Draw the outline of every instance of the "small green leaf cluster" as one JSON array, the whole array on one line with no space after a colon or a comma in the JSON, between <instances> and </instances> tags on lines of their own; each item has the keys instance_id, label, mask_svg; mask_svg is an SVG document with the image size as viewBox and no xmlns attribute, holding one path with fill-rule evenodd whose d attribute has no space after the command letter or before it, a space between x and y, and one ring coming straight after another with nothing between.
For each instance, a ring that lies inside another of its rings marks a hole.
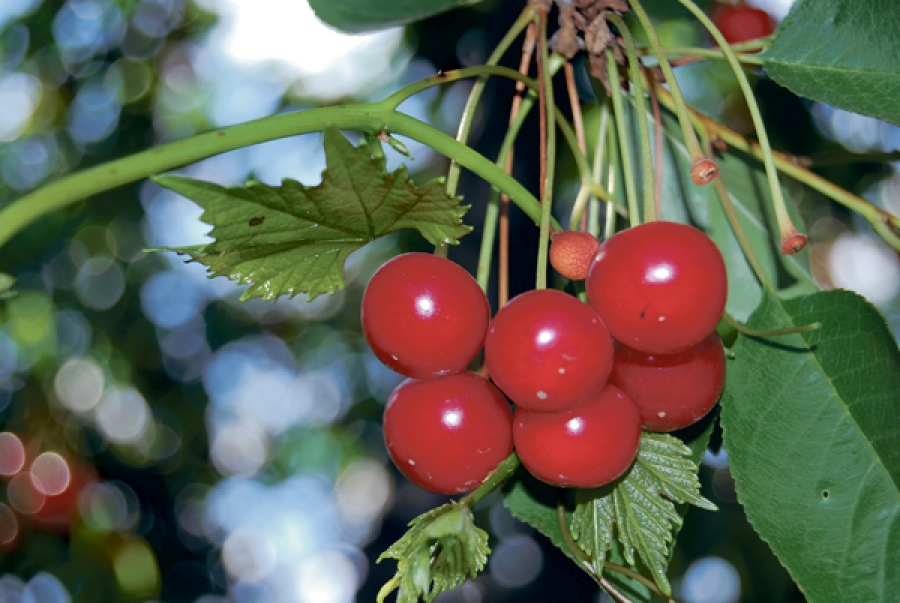
<instances>
[{"instance_id":1,"label":"small green leaf cluster","mask_svg":"<svg viewBox=\"0 0 900 603\"><path fill-rule=\"evenodd\" d=\"M419 516L410 522L408 531L379 557L378 561L388 558L398 560L398 568L394 578L382 587L377 596L378 603L382 603L391 592L398 589L397 603L414 603L421 598L429 603L440 593L452 589L470 579L474 579L484 567L490 552L487 533L475 525L471 510L466 504L448 503Z\"/></svg>"}]
</instances>

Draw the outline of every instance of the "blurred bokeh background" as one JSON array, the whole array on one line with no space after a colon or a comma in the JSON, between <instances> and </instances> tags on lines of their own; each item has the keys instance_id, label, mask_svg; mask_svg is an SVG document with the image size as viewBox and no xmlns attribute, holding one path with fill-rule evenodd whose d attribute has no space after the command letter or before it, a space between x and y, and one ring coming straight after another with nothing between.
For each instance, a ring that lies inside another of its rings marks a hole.
<instances>
[{"instance_id":1,"label":"blurred bokeh background","mask_svg":"<svg viewBox=\"0 0 900 603\"><path fill-rule=\"evenodd\" d=\"M192 203L147 181L110 191L36 222L0 250L0 271L17 277L19 296L0 303L0 602L339 603L370 600L394 571L393 562L375 564L376 557L401 535L408 520L445 500L406 483L387 461L379 424L383 402L400 378L377 362L359 332L359 299L368 277L383 261L402 250L425 249L417 234L386 237L350 256L347 290L314 299L238 302L241 289L172 254L144 253L147 246L201 244L208 230ZM346 36L319 24L304 0L0 0L0 206L62 174L206 130L324 103L377 99L405 83L442 70L482 63L516 16L520 2L492 0L409 27L360 36ZM725 452L713 447L701 468L705 494L722 508L719 513L691 512L674 558L673 575L679 602L708 603L803 601L786 574L748 525L735 498ZM532 530L512 519L495 496L479 506L479 519L491 532L494 554L482 578L438 599L442 602L607 601L592 581ZM813 274L822 286L856 289L884 311L895 333L900 329L900 259L859 218L809 194L798 200L807 221ZM757 73L755 86L778 147L798 154L889 151L900 148L900 128L800 100ZM285 139L225 154L185 168L183 173L222 184L239 184L250 177L272 185L287 177L315 185L325 164L319 135ZM679 70L692 104L738 128L747 120L731 77L717 65L703 64ZM827 177L899 214L900 173L892 165L860 162L829 167ZM453 133L471 83L461 82L424 92L404 103L402 110ZM490 156L498 150L512 90L492 84L476 123L474 144ZM446 170L446 161L420 145L409 143L412 161L388 152L389 169L404 161L421 180ZM660 26L673 45L703 44L705 39L695 22L662 9ZM462 192L474 207L466 221L478 225L489 189L475 178L463 177ZM527 184L536 172L535 137L525 134L517 170ZM472 234L450 257L473 270L478 242ZM538 231L514 214L517 250L533 245ZM513 274L513 293L531 287L531 267ZM778 18L786 14L791 0L763 4Z\"/></svg>"}]
</instances>

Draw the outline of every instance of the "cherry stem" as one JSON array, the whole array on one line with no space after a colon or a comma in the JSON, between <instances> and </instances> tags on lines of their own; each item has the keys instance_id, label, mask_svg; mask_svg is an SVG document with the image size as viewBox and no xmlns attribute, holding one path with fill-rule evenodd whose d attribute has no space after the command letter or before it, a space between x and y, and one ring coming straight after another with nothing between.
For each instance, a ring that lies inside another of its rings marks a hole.
<instances>
[{"instance_id":1,"label":"cherry stem","mask_svg":"<svg viewBox=\"0 0 900 603\"><path fill-rule=\"evenodd\" d=\"M663 133L661 111L658 96L656 92L656 84L655 77L650 69L645 67L644 69L649 83L648 89L654 120L654 148L655 152L654 165L656 170L655 177L654 203L657 217L661 215L663 156L662 152L663 142Z\"/></svg>"},{"instance_id":2,"label":"cherry stem","mask_svg":"<svg viewBox=\"0 0 900 603\"><path fill-rule=\"evenodd\" d=\"M609 104L604 102L600 108L600 123L598 128L594 151L594 159L591 174L592 180L598 184L602 182L605 152L607 141L607 132L609 125ZM588 201L592 201L588 207L588 224L587 231L594 236L599 236L599 207L593 194L579 204L580 198L576 198L570 218L570 224L576 223L580 220ZM615 202L609 199L607 206L612 208Z\"/></svg>"},{"instance_id":3,"label":"cherry stem","mask_svg":"<svg viewBox=\"0 0 900 603\"><path fill-rule=\"evenodd\" d=\"M587 150L583 119L580 100L578 94L573 68L571 62L567 61L564 65L564 71L567 90L572 113L572 117L579 151L582 156L587 157ZM578 220L577 229L585 232L587 228L587 215L582 212L581 218ZM569 229L576 229L576 223L570 220ZM586 198L590 196L589 193Z\"/></svg>"},{"instance_id":4,"label":"cherry stem","mask_svg":"<svg viewBox=\"0 0 900 603\"><path fill-rule=\"evenodd\" d=\"M498 308L504 306L509 298L509 213L510 199L504 192L500 197L500 224L499 235L500 239L498 289ZM519 72L526 76L533 55L536 39L536 25L533 20L528 27L523 45L519 68ZM515 122L522 108L524 87L517 83L516 88L516 94L513 100L510 115L510 125ZM514 149L510 144L508 155L504 163L505 172L512 175L514 160Z\"/></svg>"},{"instance_id":5,"label":"cherry stem","mask_svg":"<svg viewBox=\"0 0 900 603\"><path fill-rule=\"evenodd\" d=\"M763 338L784 335L802 333L820 329L822 325L819 321L810 324L784 328L774 329L759 330L748 327L738 321L728 313L724 313L723 318L728 325L738 332L746 336L754 338Z\"/></svg>"},{"instance_id":6,"label":"cherry stem","mask_svg":"<svg viewBox=\"0 0 900 603\"><path fill-rule=\"evenodd\" d=\"M634 227L640 224L640 216L638 208L635 178L625 112L620 88L618 67L611 52L607 49L607 67L614 118L616 126L619 155L624 176L625 189L630 225Z\"/></svg>"},{"instance_id":7,"label":"cherry stem","mask_svg":"<svg viewBox=\"0 0 900 603\"><path fill-rule=\"evenodd\" d=\"M607 169L607 186L611 193L617 193L618 189L619 161L616 129L609 128L606 142L610 159ZM612 203L607 205L606 220L604 227L604 240L610 239L616 231L615 216Z\"/></svg>"},{"instance_id":8,"label":"cherry stem","mask_svg":"<svg viewBox=\"0 0 900 603\"><path fill-rule=\"evenodd\" d=\"M515 40L529 25L535 21L536 15L535 8L528 4L523 10L488 58L485 66L492 66L496 65ZM464 107L457 134L457 140L465 144L474 121L475 109L482 95L488 79L481 76L475 83ZM455 195L460 174L460 166L456 161L452 161L448 171L446 188L450 196Z\"/></svg>"},{"instance_id":9,"label":"cherry stem","mask_svg":"<svg viewBox=\"0 0 900 603\"><path fill-rule=\"evenodd\" d=\"M696 135L691 125L683 95L672 68L654 28L651 20L639 0L631 0L630 4L634 12L645 31L654 53L657 58L661 70L675 100L675 111L681 127L684 140L693 165L706 158L702 151Z\"/></svg>"},{"instance_id":10,"label":"cherry stem","mask_svg":"<svg viewBox=\"0 0 900 603\"><path fill-rule=\"evenodd\" d=\"M486 496L495 490L508 480L513 475L520 465L520 461L518 455L513 451L509 456L502 460L477 488L460 499L460 504L472 508Z\"/></svg>"},{"instance_id":11,"label":"cherry stem","mask_svg":"<svg viewBox=\"0 0 900 603\"><path fill-rule=\"evenodd\" d=\"M752 246L740 221L723 177L718 177L714 184L721 205L744 255L760 283L769 290L774 291L773 286L754 251ZM708 149L710 145L708 135L703 131L704 142Z\"/></svg>"},{"instance_id":12,"label":"cherry stem","mask_svg":"<svg viewBox=\"0 0 900 603\"><path fill-rule=\"evenodd\" d=\"M541 4L538 8L539 21L538 30L538 45L537 64L539 85L540 128L540 197L542 208L540 227L535 289L543 289L547 287L548 255L550 236L552 198L556 148L555 139L555 107L552 84L552 77L548 68L549 58L547 42L547 8Z\"/></svg>"},{"instance_id":13,"label":"cherry stem","mask_svg":"<svg viewBox=\"0 0 900 603\"><path fill-rule=\"evenodd\" d=\"M641 64L634 45L633 37L620 16L613 12L608 12L606 17L619 31L626 45L629 61L630 76L635 104L635 111L638 127L638 133L641 155L643 181L642 183L644 203L643 222L656 221L659 217L654 196L654 174L646 102L644 96L644 87L641 76Z\"/></svg>"},{"instance_id":14,"label":"cherry stem","mask_svg":"<svg viewBox=\"0 0 900 603\"><path fill-rule=\"evenodd\" d=\"M771 156L778 170L830 198L836 202L863 216L880 236L896 250L900 252L900 218L812 172L804 166L803 159L784 153L772 152ZM765 155L761 145L751 142L739 133L693 109L689 109L691 117L699 130L708 132L713 141L717 140L762 160ZM674 100L665 88L657 87L661 102L666 108L673 110Z\"/></svg>"},{"instance_id":15,"label":"cherry stem","mask_svg":"<svg viewBox=\"0 0 900 603\"><path fill-rule=\"evenodd\" d=\"M703 25L710 33L720 47L737 79L740 88L744 96L754 125L761 150L772 201L782 242L797 233L787 210L768 138L759 108L746 74L737 59L734 52L720 31L704 12L691 0L679 0Z\"/></svg>"}]
</instances>

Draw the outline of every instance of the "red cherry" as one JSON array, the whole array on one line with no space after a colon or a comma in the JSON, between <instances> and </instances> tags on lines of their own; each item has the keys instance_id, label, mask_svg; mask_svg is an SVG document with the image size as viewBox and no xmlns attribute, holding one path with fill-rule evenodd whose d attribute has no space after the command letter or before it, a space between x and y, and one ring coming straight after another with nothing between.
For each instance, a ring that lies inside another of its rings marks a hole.
<instances>
[{"instance_id":1,"label":"red cherry","mask_svg":"<svg viewBox=\"0 0 900 603\"><path fill-rule=\"evenodd\" d=\"M714 23L729 44L736 44L761 38L771 35L775 29L775 23L770 15L763 9L745 5L734 5L720 4L714 8L711 15Z\"/></svg>"},{"instance_id":2,"label":"red cherry","mask_svg":"<svg viewBox=\"0 0 900 603\"><path fill-rule=\"evenodd\" d=\"M490 318L490 310L486 297L474 279L462 268L449 260L425 253L408 253L389 260L374 273L363 296L361 314L363 331L376 356L390 368L408 377L422 378L458 372L474 359L482 347Z\"/></svg>"},{"instance_id":3,"label":"red cherry","mask_svg":"<svg viewBox=\"0 0 900 603\"><path fill-rule=\"evenodd\" d=\"M554 235L549 250L549 260L554 269L563 277L572 280L584 280L587 276L591 264L600 246L599 240L589 233L577 231L563 231Z\"/></svg>"},{"instance_id":4,"label":"red cherry","mask_svg":"<svg viewBox=\"0 0 900 603\"><path fill-rule=\"evenodd\" d=\"M687 427L699 421L710 412L718 400L724 386L725 370L725 353L718 333L713 332L697 345L679 353L668 355L649 355L624 346L617 346L610 382L623 390L632 400L639 411L643 428L650 431L669 432Z\"/></svg>"},{"instance_id":5,"label":"red cherry","mask_svg":"<svg viewBox=\"0 0 900 603\"><path fill-rule=\"evenodd\" d=\"M485 363L492 380L517 406L542 411L554 411L571 407L604 385L611 369L613 350L611 338L604 323L594 310L576 298L559 291L543 289L530 291L517 296L498 312L491 323L485 343Z\"/></svg>"},{"instance_id":6,"label":"red cherry","mask_svg":"<svg viewBox=\"0 0 900 603\"><path fill-rule=\"evenodd\" d=\"M522 463L535 477L550 484L565 487L592 488L608 484L620 476L629 468L637 453L641 434L640 418L637 409L625 393L613 386L607 386L573 408L555 412L538 412L522 408L516 409L513 421L513 435L515 447Z\"/></svg>"},{"instance_id":7,"label":"red cherry","mask_svg":"<svg viewBox=\"0 0 900 603\"><path fill-rule=\"evenodd\" d=\"M386 445L393 462L408 479L422 488L436 493L451 494L466 492L477 487L512 450L511 409L504 396L490 382L471 372L422 380L408 380L400 384L389 397L384 413L383 426Z\"/></svg>"},{"instance_id":8,"label":"red cherry","mask_svg":"<svg viewBox=\"0 0 900 603\"><path fill-rule=\"evenodd\" d=\"M589 304L599 313L614 339L630 347L647 353L666 354L683 350L698 343L713 330L724 312L727 293L727 279L724 261L716 245L703 232L684 224L658 221L644 224L618 233L603 243L585 283Z\"/></svg>"}]
</instances>

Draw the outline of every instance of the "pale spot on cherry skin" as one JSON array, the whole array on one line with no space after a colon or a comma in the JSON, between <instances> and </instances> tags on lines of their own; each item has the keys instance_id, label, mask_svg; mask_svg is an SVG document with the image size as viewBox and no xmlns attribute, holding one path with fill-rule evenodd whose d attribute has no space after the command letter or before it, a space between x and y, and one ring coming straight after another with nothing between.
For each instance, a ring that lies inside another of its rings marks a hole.
<instances>
[{"instance_id":1,"label":"pale spot on cherry skin","mask_svg":"<svg viewBox=\"0 0 900 603\"><path fill-rule=\"evenodd\" d=\"M660 418L662 418L666 417L667 413L663 411L661 411L657 413Z\"/></svg>"},{"instance_id":2,"label":"pale spot on cherry skin","mask_svg":"<svg viewBox=\"0 0 900 603\"><path fill-rule=\"evenodd\" d=\"M558 370L559 374L565 374L566 371L565 368L561 367Z\"/></svg>"},{"instance_id":3,"label":"pale spot on cherry skin","mask_svg":"<svg viewBox=\"0 0 900 603\"><path fill-rule=\"evenodd\" d=\"M548 398L548 394L544 391L543 390L539 390L536 395L541 400L545 400Z\"/></svg>"}]
</instances>

